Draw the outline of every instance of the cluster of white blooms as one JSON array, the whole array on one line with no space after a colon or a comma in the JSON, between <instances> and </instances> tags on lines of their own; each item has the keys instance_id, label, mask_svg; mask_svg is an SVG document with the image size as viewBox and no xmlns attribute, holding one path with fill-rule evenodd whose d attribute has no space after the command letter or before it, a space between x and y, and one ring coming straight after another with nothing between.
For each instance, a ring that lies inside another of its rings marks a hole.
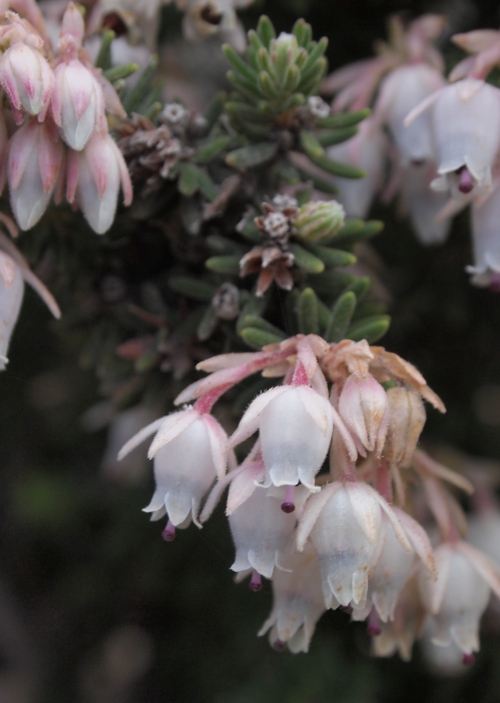
<instances>
[{"instance_id":1,"label":"cluster of white blooms","mask_svg":"<svg viewBox=\"0 0 500 703\"><path fill-rule=\"evenodd\" d=\"M175 401L179 405L195 399L196 403L148 425L131 439L118 454L121 459L155 432L148 456L154 460L156 491L146 510L153 520L168 517L163 536L168 542L175 538L176 529L206 522L225 489L229 487L226 510L236 553L231 569L241 578L250 575L250 589L260 590L262 577L273 580L274 608L259 634L269 631L272 645L280 649L287 644L292 652L307 651L317 621L326 609L346 608L355 620L367 620L375 654L385 657L398 649L408 659L414 639L423 635L425 622L438 646L454 642L469 663L478 649L479 619L487 605L491 590L500 596L500 566L462 539L465 519L457 502L444 485L444 481L470 492L471 486L465 478L445 468L416 448L425 420L424 399L444 413L443 404L412 365L381 347L370 347L366 341L329 344L316 335L299 335L255 353L226 354L203 361L197 366L210 374L186 388ZM266 377L282 377L283 382L254 398L230 439L210 411L216 401L236 383L259 371ZM408 492L420 491L418 504L426 505L439 529L440 542L434 551L424 527L409 512ZM234 448L258 434L247 456L238 465ZM328 456L330 470L321 472Z\"/></svg>"},{"instance_id":2,"label":"cluster of white blooms","mask_svg":"<svg viewBox=\"0 0 500 703\"><path fill-rule=\"evenodd\" d=\"M35 0L25 0L17 2L0 2L2 54L0 60L0 84L9 102L0 108L0 190L8 182L13 213L21 229L26 230L34 226L44 213L51 199L60 202L65 194L69 203L80 207L93 230L100 234L108 230L113 221L121 185L126 205L131 203L132 195L131 181L123 158L108 130L106 112L125 117L125 112L112 85L92 63L82 45L85 29L82 14L75 4L70 3L64 14L55 58L42 16ZM21 16L6 8L19 6Z\"/></svg>"},{"instance_id":3,"label":"cluster of white blooms","mask_svg":"<svg viewBox=\"0 0 500 703\"><path fill-rule=\"evenodd\" d=\"M347 66L331 74L324 83L324 91L336 93L332 109L359 108L373 104L373 113L353 139L330 149L331 156L365 169L368 177L358 182L339 180L340 197L349 215L364 217L378 191L386 201L398 191L420 240L425 244L440 243L447 237L451 216L471 203L474 253L474 265L467 268L475 285L497 287L500 277L500 240L497 215L500 211L500 173L498 169L498 154L500 146L500 90L485 81L488 74L500 61L500 31L476 31L453 37L453 42L474 55L458 63L446 82L442 57L432 44L442 31L445 18L428 14L411 23L405 31L399 19L393 19L391 45L381 45L380 56ZM393 162L389 182L385 182L386 160Z\"/></svg>"}]
</instances>

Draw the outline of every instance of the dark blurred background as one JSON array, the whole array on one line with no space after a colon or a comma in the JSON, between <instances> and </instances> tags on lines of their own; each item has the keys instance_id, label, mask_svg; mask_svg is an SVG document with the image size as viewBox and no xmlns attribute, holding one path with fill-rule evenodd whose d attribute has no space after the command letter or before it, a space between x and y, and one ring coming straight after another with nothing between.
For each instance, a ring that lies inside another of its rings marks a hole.
<instances>
[{"instance_id":1,"label":"dark blurred background","mask_svg":"<svg viewBox=\"0 0 500 703\"><path fill-rule=\"evenodd\" d=\"M169 545L160 539L161 524L150 524L141 508L148 503L153 486L152 473L139 454L127 467L117 467L105 454L109 432L99 419L107 410L101 406L93 371L85 371L78 362L78 338L63 335L32 292L28 290L11 348L9 370L0 376L2 444L0 482L0 703L345 703L498 702L500 698L500 629L490 617L476 665L450 677L434 672L416 646L412 662L371 659L364 623L350 624L348 614L330 611L320 621L308 655L273 652L266 639L255 637L272 604L269 583L256 595L243 584L235 585L229 568L234 554L222 506L201 532L192 526ZM446 444L472 455L500 460L500 296L470 286L464 267L471 259L467 212L457 218L447 244L426 250L417 243L406 221L396 219L392 208L377 207L372 215L386 221L386 230L372 243L381 260L379 274L392 295L392 327L381 343L414 363L447 404L446 416L430 411L423 441L432 446ZM241 15L246 27L255 26L259 13L265 11L280 30L287 30L301 14L312 24L315 36L328 35L330 68L370 55L373 40L384 37L387 15L400 11L410 18L426 11L448 12L453 31L500 25L499 4L493 1L403 2L384 0L271 0L258 2ZM167 38L180 32L180 14L166 6L161 30Z\"/></svg>"}]
</instances>

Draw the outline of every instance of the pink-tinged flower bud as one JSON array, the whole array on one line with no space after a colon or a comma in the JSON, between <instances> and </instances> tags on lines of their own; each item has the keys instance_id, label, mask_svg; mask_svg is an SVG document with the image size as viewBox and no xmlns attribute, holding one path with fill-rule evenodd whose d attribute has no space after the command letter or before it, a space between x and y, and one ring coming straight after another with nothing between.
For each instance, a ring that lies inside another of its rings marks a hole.
<instances>
[{"instance_id":1,"label":"pink-tinged flower bud","mask_svg":"<svg viewBox=\"0 0 500 703\"><path fill-rule=\"evenodd\" d=\"M489 286L493 278L500 273L500 183L496 183L493 191L487 198L472 205L472 229L474 260L474 265L467 267L466 271L472 275L472 283L478 286Z\"/></svg>"},{"instance_id":2,"label":"pink-tinged flower bud","mask_svg":"<svg viewBox=\"0 0 500 703\"><path fill-rule=\"evenodd\" d=\"M328 451L331 439L333 424L341 425L345 436L346 430L337 414L327 399L308 386L281 386L270 390L257 397L247 410L231 440L233 446L244 440L259 428L263 459L266 469L266 480L264 485L293 486L300 482L311 490L315 489L314 478L320 469Z\"/></svg>"},{"instance_id":3,"label":"pink-tinged flower bud","mask_svg":"<svg viewBox=\"0 0 500 703\"><path fill-rule=\"evenodd\" d=\"M66 197L71 204L76 199L92 229L99 234L105 233L112 225L115 215L120 185L123 189L125 206L132 202L132 187L129 174L123 157L116 144L108 134L103 136L95 131L81 152L71 151L68 158L67 190Z\"/></svg>"},{"instance_id":4,"label":"pink-tinged flower bud","mask_svg":"<svg viewBox=\"0 0 500 703\"><path fill-rule=\"evenodd\" d=\"M347 378L339 398L339 414L355 438L367 451L374 451L379 457L384 445L387 429L387 396L385 390L369 372L364 378L353 373Z\"/></svg>"},{"instance_id":5,"label":"pink-tinged flower bud","mask_svg":"<svg viewBox=\"0 0 500 703\"><path fill-rule=\"evenodd\" d=\"M19 314L24 292L24 283L20 269L11 257L0 250L0 370L4 370L8 362L7 353L11 336Z\"/></svg>"},{"instance_id":6,"label":"pink-tinged flower bud","mask_svg":"<svg viewBox=\"0 0 500 703\"><path fill-rule=\"evenodd\" d=\"M460 648L465 655L469 655L479 650L478 632L480 619L488 604L492 587L497 596L500 592L500 566L470 545L463 542L441 544L435 551L438 579L434 582L423 570L419 575L419 584L422 600L429 614L434 633L433 643L440 646L446 646L453 642Z\"/></svg>"},{"instance_id":7,"label":"pink-tinged flower bud","mask_svg":"<svg viewBox=\"0 0 500 703\"><path fill-rule=\"evenodd\" d=\"M8 177L11 205L17 222L22 230L28 230L36 224L45 211L54 191L64 157L64 150L53 122L46 119L42 124L32 119L15 132L10 142L8 160Z\"/></svg>"},{"instance_id":8,"label":"pink-tinged flower bud","mask_svg":"<svg viewBox=\"0 0 500 703\"><path fill-rule=\"evenodd\" d=\"M48 63L39 51L22 42L16 42L7 49L0 60L0 81L14 110L15 117L18 124L22 121L22 109L31 115L38 115L40 122L44 119L54 89L54 75Z\"/></svg>"},{"instance_id":9,"label":"pink-tinged flower bud","mask_svg":"<svg viewBox=\"0 0 500 703\"><path fill-rule=\"evenodd\" d=\"M72 149L79 151L84 148L94 131L99 131L103 136L107 131L107 126L104 109L104 99L101 87L91 72L77 59L73 59L68 62L62 62L55 68L55 85L51 105L54 120L61 129L64 140Z\"/></svg>"},{"instance_id":10,"label":"pink-tinged flower bud","mask_svg":"<svg viewBox=\"0 0 500 703\"><path fill-rule=\"evenodd\" d=\"M400 387L388 389L386 396L388 405L388 425L386 439L384 447L384 456L390 466L407 467L409 466L418 441L426 420L425 409L420 395L411 389Z\"/></svg>"},{"instance_id":11,"label":"pink-tinged flower bud","mask_svg":"<svg viewBox=\"0 0 500 703\"><path fill-rule=\"evenodd\" d=\"M369 571L379 554L380 546L379 542L383 510L389 518L396 534L406 551L411 552L412 548L396 516L389 506L375 490L367 484L354 482L350 483L336 482L328 485L307 501L297 531L297 545L300 551L309 535L318 555L322 579L322 584L326 607L335 609L339 605L364 608L367 600Z\"/></svg>"},{"instance_id":12,"label":"pink-tinged flower bud","mask_svg":"<svg viewBox=\"0 0 500 703\"><path fill-rule=\"evenodd\" d=\"M307 652L318 620L325 611L318 560L312 544L307 543L303 552L296 552L291 544L280 557L280 569L275 570L272 582L273 592L273 607L269 617L258 633L260 637L270 630L269 639L271 646L277 648L286 644L292 653Z\"/></svg>"},{"instance_id":13,"label":"pink-tinged flower bud","mask_svg":"<svg viewBox=\"0 0 500 703\"><path fill-rule=\"evenodd\" d=\"M331 159L360 168L365 171L366 177L358 179L335 178L335 184L339 192L338 199L344 207L347 217L365 218L376 194L382 187L384 182L384 172L388 143L387 137L382 131L379 125L372 119L368 118L360 124L358 134L344 143L328 148L327 153Z\"/></svg>"},{"instance_id":14,"label":"pink-tinged flower bud","mask_svg":"<svg viewBox=\"0 0 500 703\"><path fill-rule=\"evenodd\" d=\"M422 114L406 128L404 124L404 119L413 108L435 91L442 87L445 82L441 74L435 69L423 63L404 65L394 70L386 77L381 86L378 100L375 109L376 115L385 121L393 137L400 155L402 164L407 167L411 162L419 162L431 160L434 154L431 120L430 114L426 112Z\"/></svg>"},{"instance_id":15,"label":"pink-tinged flower bud","mask_svg":"<svg viewBox=\"0 0 500 703\"><path fill-rule=\"evenodd\" d=\"M280 553L284 548L297 522L296 512L286 514L281 508L285 495L285 488L277 489L273 487L266 489L259 486L244 503L229 515L229 523L233 540L236 550L236 557L231 569L236 572L244 571L251 568L267 578L271 578L277 564L281 565ZM300 503L304 501L310 493L302 487L301 492Z\"/></svg>"}]
</instances>

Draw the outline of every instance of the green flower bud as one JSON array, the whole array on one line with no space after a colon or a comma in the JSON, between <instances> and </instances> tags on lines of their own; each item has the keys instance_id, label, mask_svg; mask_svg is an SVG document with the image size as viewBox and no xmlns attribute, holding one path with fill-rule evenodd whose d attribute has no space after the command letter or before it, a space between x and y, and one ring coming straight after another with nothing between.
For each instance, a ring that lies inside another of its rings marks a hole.
<instances>
[{"instance_id":1,"label":"green flower bud","mask_svg":"<svg viewBox=\"0 0 500 703\"><path fill-rule=\"evenodd\" d=\"M339 231L344 224L345 214L344 208L336 200L330 201L311 201L305 204L300 208L296 217L293 223L295 228L295 236L303 241L311 243L317 242L331 237Z\"/></svg>"}]
</instances>

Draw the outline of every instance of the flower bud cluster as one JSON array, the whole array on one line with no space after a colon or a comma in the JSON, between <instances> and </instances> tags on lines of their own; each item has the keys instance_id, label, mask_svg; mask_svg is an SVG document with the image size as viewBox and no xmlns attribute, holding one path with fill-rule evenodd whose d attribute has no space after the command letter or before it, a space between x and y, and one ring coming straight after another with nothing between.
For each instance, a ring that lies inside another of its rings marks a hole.
<instances>
[{"instance_id":1,"label":"flower bud cluster","mask_svg":"<svg viewBox=\"0 0 500 703\"><path fill-rule=\"evenodd\" d=\"M329 344L316 335L299 335L255 353L220 355L197 365L210 375L186 388L175 401L179 404L195 400L195 404L150 424L127 443L120 453L122 457L155 432L148 456L155 461L156 491L147 510L155 520L168 516L163 538L173 540L176 528L185 528L192 520L200 527L208 518L228 487L226 510L236 553L231 569L241 577L250 576L250 589L260 590L263 577L273 580L274 606L259 635L269 631L271 644L279 650L287 645L292 652L307 651L317 621L326 609L349 608L354 620L366 620L377 654L384 657L399 648L406 659L425 619L438 645L457 644L467 662L478 647L478 623L492 590L500 595L500 566L460 538L459 509L444 487L443 480L469 491L470 483L415 448L425 421L424 399L443 412L445 407L413 365L379 347L370 347L366 341ZM214 402L233 385L259 371L272 377L283 377L283 382L254 398L230 439L210 413ZM406 493L418 483L441 532L442 544L434 551L424 527L406 511ZM233 449L257 434L251 449L239 466ZM329 457L329 473L320 473Z\"/></svg>"},{"instance_id":2,"label":"flower bud cluster","mask_svg":"<svg viewBox=\"0 0 500 703\"><path fill-rule=\"evenodd\" d=\"M131 181L122 156L108 130L106 111L123 116L125 112L113 87L92 64L82 45L84 34L84 22L80 11L74 3L70 3L64 15L55 58L52 57L50 42L46 36L42 18L33 0L24 3L27 20L12 12L7 12L5 21L0 27L3 52L0 59L0 83L8 99L17 128L9 137L3 108L0 117L0 184L2 189L7 179L13 213L21 229L30 229L40 220L52 197L57 203L62 199L65 189L68 202L79 206L93 230L102 234L113 224L120 186L123 190L126 204L130 204L132 196ZM33 24L33 16L39 20Z\"/></svg>"}]
</instances>

